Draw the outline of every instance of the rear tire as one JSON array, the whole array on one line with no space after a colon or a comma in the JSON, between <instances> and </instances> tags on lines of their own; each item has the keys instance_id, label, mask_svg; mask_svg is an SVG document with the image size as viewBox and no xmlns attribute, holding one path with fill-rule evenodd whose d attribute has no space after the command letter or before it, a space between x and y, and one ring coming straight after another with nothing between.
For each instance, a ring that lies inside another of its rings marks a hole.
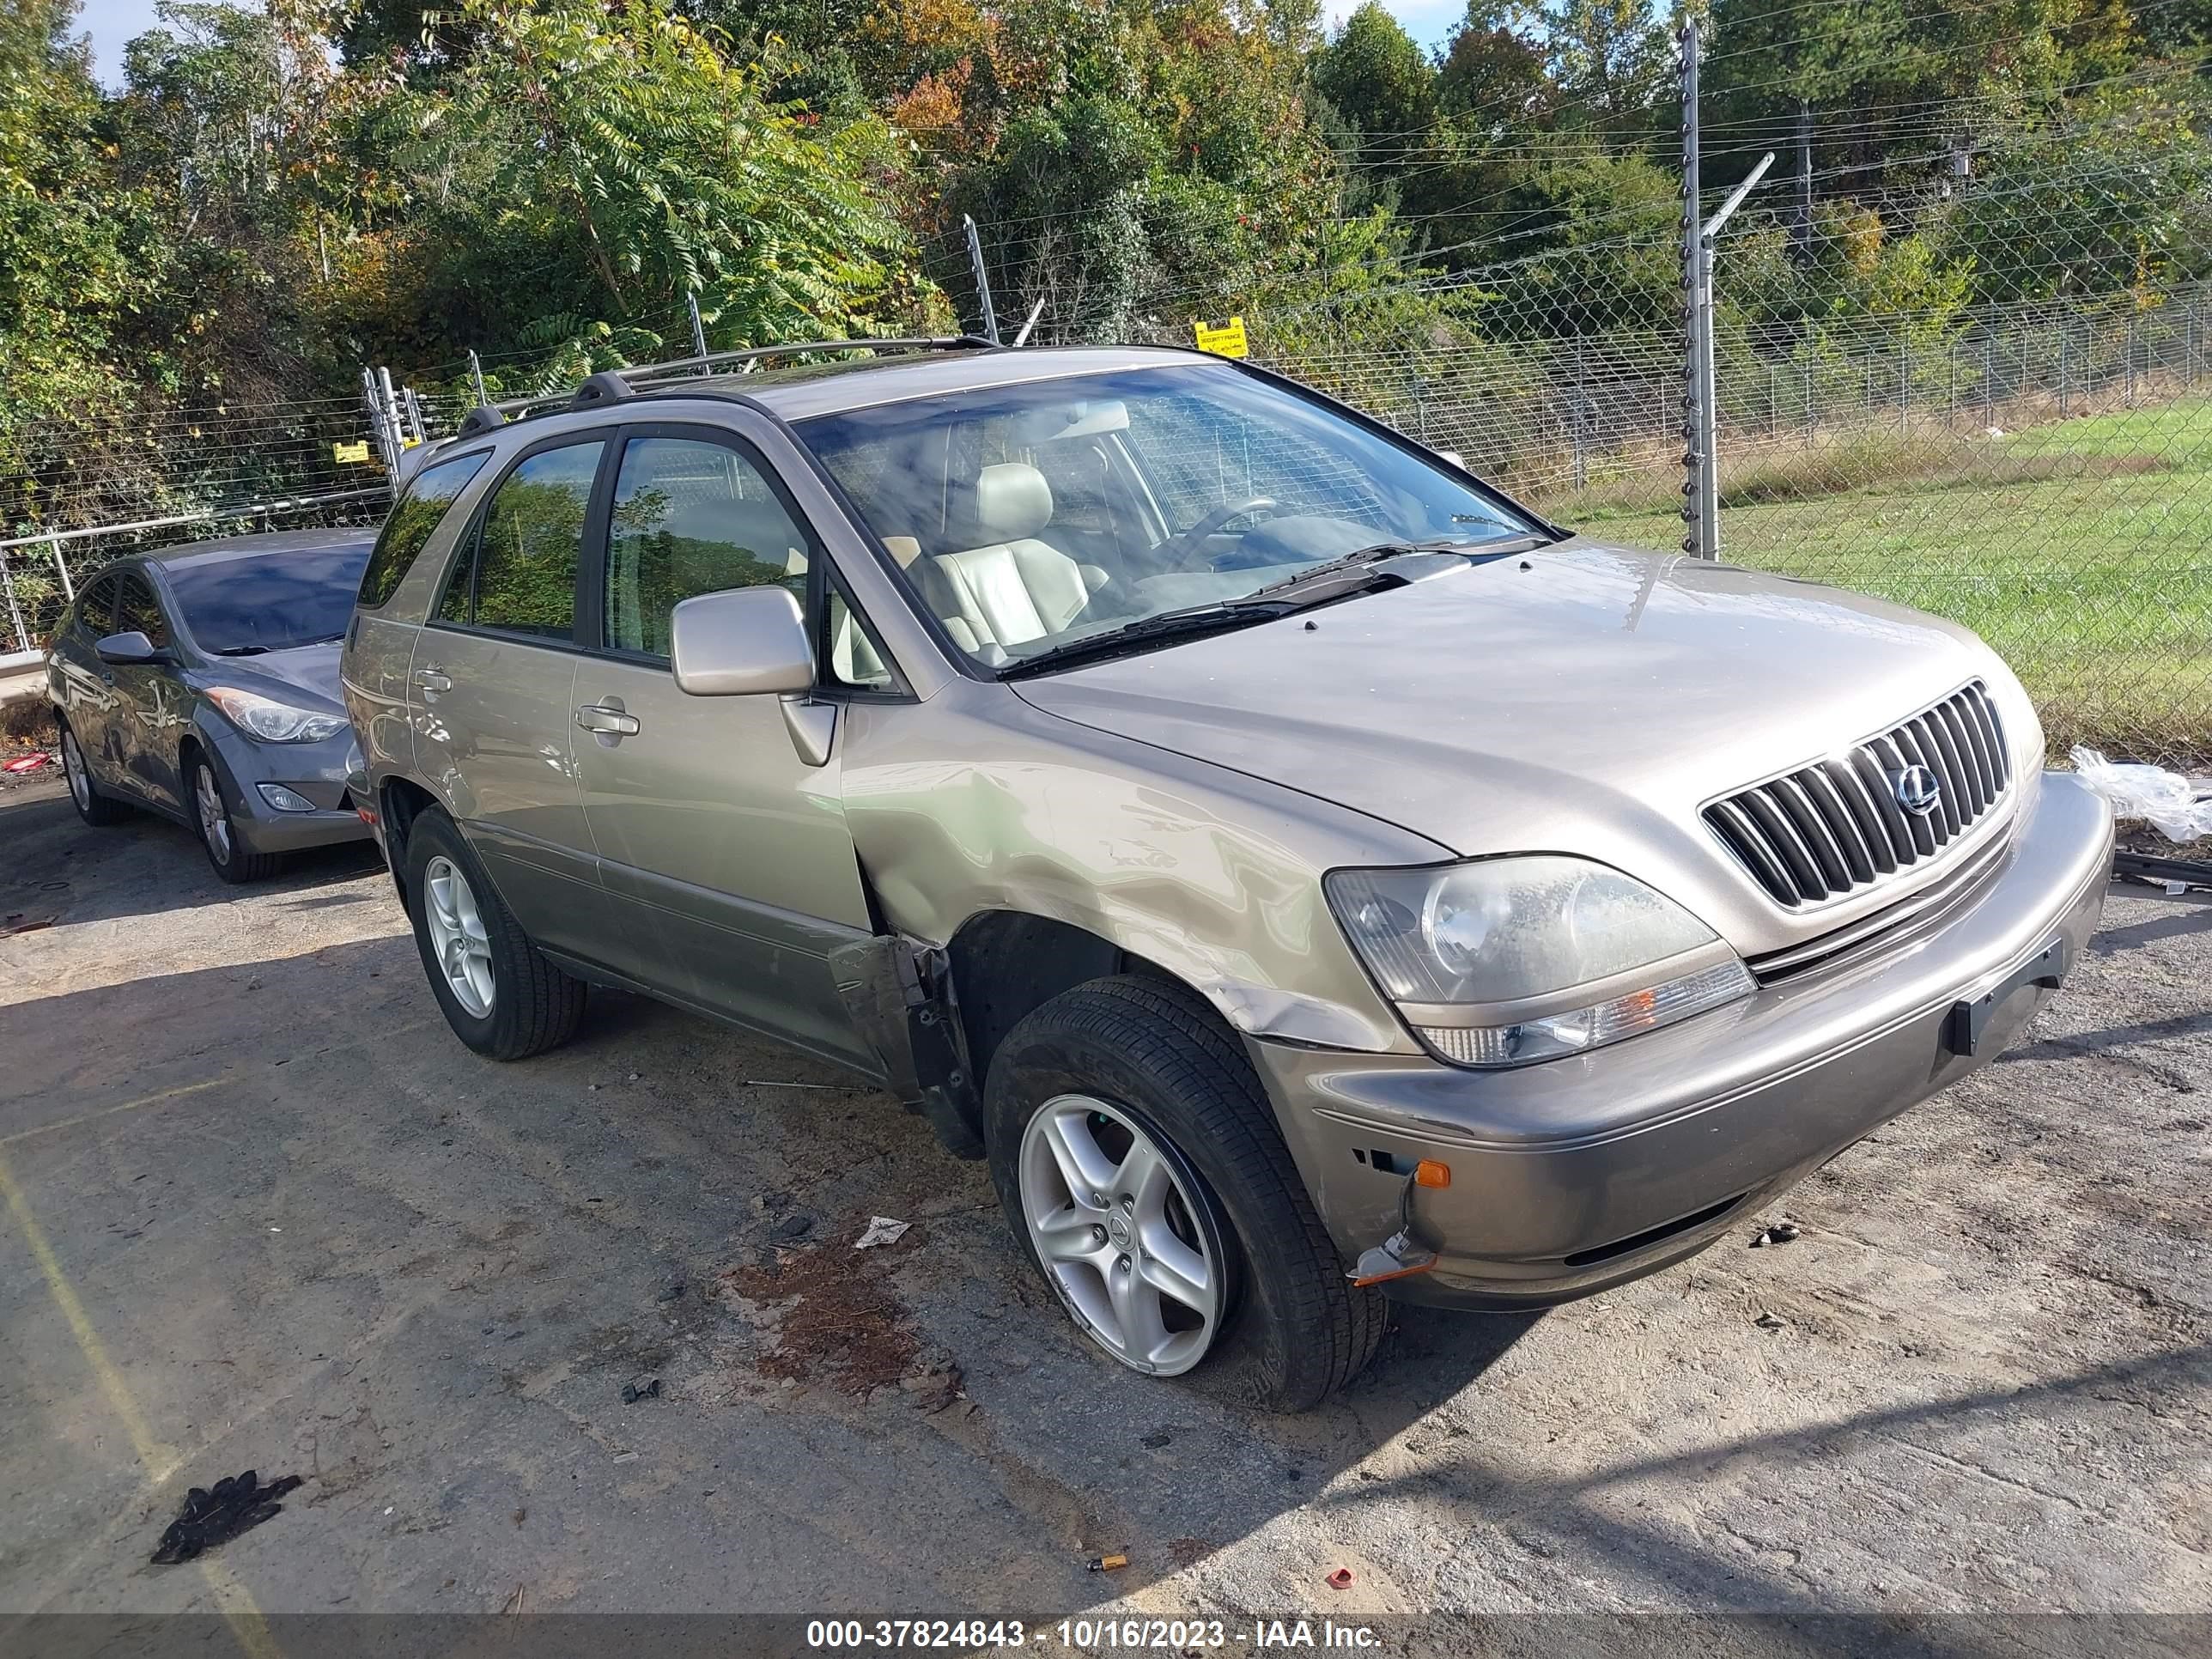
<instances>
[{"instance_id":1,"label":"rear tire","mask_svg":"<svg viewBox=\"0 0 2212 1659\"><path fill-rule=\"evenodd\" d=\"M986 1136L994 1182L1017 1237L1085 1332L1123 1364L1135 1363L1091 1328L1097 1302L1070 1292L1068 1283L1047 1267L1030 1214L1041 1176L1032 1170L1030 1202L1024 1192L1024 1146L1033 1120L1088 1097L1107 1109L1092 1115L1104 1145L1118 1147L1132 1127L1157 1143L1180 1191L1188 1189L1194 1227L1176 1230L1220 1270L1218 1324L1203 1356L1157 1370L1188 1370L1208 1391L1279 1412L1310 1410L1353 1378L1372 1358L1386 1332L1388 1304L1375 1290L1354 1288L1293 1164L1263 1089L1234 1038L1207 1005L1183 987L1154 978L1124 976L1087 982L1047 1001L1016 1025L992 1060L985 1096ZM1099 1276L1114 1271L1115 1233Z\"/></svg>"},{"instance_id":2,"label":"rear tire","mask_svg":"<svg viewBox=\"0 0 2212 1659\"><path fill-rule=\"evenodd\" d=\"M587 992L585 984L552 964L538 949L503 903L457 827L443 811L431 807L418 814L409 825L404 853L407 906L427 977L442 1012L459 1040L480 1054L501 1061L522 1059L556 1046L573 1036L583 1016Z\"/></svg>"},{"instance_id":3,"label":"rear tire","mask_svg":"<svg viewBox=\"0 0 2212 1659\"><path fill-rule=\"evenodd\" d=\"M281 866L280 855L257 853L246 847L236 830L237 819L223 787L222 776L206 753L195 750L186 768L187 807L191 814L195 830L215 872L228 883L240 884L265 879L274 875Z\"/></svg>"},{"instance_id":4,"label":"rear tire","mask_svg":"<svg viewBox=\"0 0 2212 1659\"><path fill-rule=\"evenodd\" d=\"M82 821L94 827L112 826L130 816L130 807L102 793L94 780L88 763L65 717L56 714L63 763L73 805Z\"/></svg>"}]
</instances>

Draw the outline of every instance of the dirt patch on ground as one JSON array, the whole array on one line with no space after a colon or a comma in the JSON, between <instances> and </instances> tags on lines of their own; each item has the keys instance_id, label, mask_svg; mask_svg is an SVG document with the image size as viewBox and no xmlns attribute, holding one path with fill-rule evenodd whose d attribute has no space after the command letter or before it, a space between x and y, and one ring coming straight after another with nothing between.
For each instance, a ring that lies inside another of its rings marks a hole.
<instances>
[{"instance_id":1,"label":"dirt patch on ground","mask_svg":"<svg viewBox=\"0 0 2212 1659\"><path fill-rule=\"evenodd\" d=\"M914 1247L918 1232L911 1231L896 1245L860 1253L834 1241L802 1248L778 1248L770 1261L732 1268L721 1275L725 1283L748 1303L781 1311L774 1324L771 1344L755 1363L763 1376L798 1382L823 1381L854 1397L887 1388L949 1401L958 1390L959 1373L946 1358L927 1352L908 1311L888 1281L898 1259ZM831 1241L855 1235L856 1225L830 1230Z\"/></svg>"}]
</instances>

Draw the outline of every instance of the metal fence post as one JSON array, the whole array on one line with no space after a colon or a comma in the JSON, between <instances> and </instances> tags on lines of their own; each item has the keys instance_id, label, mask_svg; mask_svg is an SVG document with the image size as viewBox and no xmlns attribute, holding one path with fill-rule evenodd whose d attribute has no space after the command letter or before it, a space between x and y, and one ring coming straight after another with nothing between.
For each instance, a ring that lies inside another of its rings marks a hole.
<instances>
[{"instance_id":1,"label":"metal fence post","mask_svg":"<svg viewBox=\"0 0 2212 1659\"><path fill-rule=\"evenodd\" d=\"M696 292L687 291L686 302L695 356L704 358L707 355L707 346L702 321Z\"/></svg>"},{"instance_id":2,"label":"metal fence post","mask_svg":"<svg viewBox=\"0 0 2212 1659\"><path fill-rule=\"evenodd\" d=\"M17 651L28 652L36 648L23 620L12 577L12 558L10 551L0 550L0 586L4 586L6 603L14 629Z\"/></svg>"},{"instance_id":3,"label":"metal fence post","mask_svg":"<svg viewBox=\"0 0 2212 1659\"><path fill-rule=\"evenodd\" d=\"M1899 430L1901 435L1907 432L1909 424L1910 366L1909 337L1900 329L1899 339Z\"/></svg>"},{"instance_id":4,"label":"metal fence post","mask_svg":"<svg viewBox=\"0 0 2212 1659\"><path fill-rule=\"evenodd\" d=\"M1588 477L1586 424L1587 415L1583 343L1578 337L1574 344L1571 416L1571 462L1573 487L1578 492L1587 488Z\"/></svg>"},{"instance_id":5,"label":"metal fence post","mask_svg":"<svg viewBox=\"0 0 2212 1659\"><path fill-rule=\"evenodd\" d=\"M2062 318L2059 331L2058 387L2058 410L2061 419L2067 418L2069 413L2069 382L2070 331Z\"/></svg>"},{"instance_id":6,"label":"metal fence post","mask_svg":"<svg viewBox=\"0 0 2212 1659\"><path fill-rule=\"evenodd\" d=\"M472 349L467 353L470 379L476 406L484 406L489 401L478 354Z\"/></svg>"},{"instance_id":7,"label":"metal fence post","mask_svg":"<svg viewBox=\"0 0 2212 1659\"><path fill-rule=\"evenodd\" d=\"M1813 448L1816 425L1814 376L1809 352L1801 367L1802 385L1802 413L1805 446L1808 450Z\"/></svg>"},{"instance_id":8,"label":"metal fence post","mask_svg":"<svg viewBox=\"0 0 2212 1659\"><path fill-rule=\"evenodd\" d=\"M971 216L963 216L965 235L981 313L984 334L994 345L1000 343L1000 336L978 230Z\"/></svg>"},{"instance_id":9,"label":"metal fence post","mask_svg":"<svg viewBox=\"0 0 2212 1659\"><path fill-rule=\"evenodd\" d=\"M2136 317L2131 313L2128 319L2124 352L2125 357L2124 391L2125 406L2131 410L2136 405L2136 349L2137 331Z\"/></svg>"},{"instance_id":10,"label":"metal fence post","mask_svg":"<svg viewBox=\"0 0 2212 1659\"><path fill-rule=\"evenodd\" d=\"M1982 374L1984 394L1983 403L1985 428L1994 425L1994 410L1993 338L1985 333L1984 339Z\"/></svg>"},{"instance_id":11,"label":"metal fence post","mask_svg":"<svg viewBox=\"0 0 2212 1659\"><path fill-rule=\"evenodd\" d=\"M75 596L73 582L63 553L60 537L58 533L49 538L49 548L63 591L65 602L73 602Z\"/></svg>"},{"instance_id":12,"label":"metal fence post","mask_svg":"<svg viewBox=\"0 0 2212 1659\"><path fill-rule=\"evenodd\" d=\"M1681 290L1684 348L1683 384L1684 552L1701 556L1713 528L1703 520L1708 460L1702 443L1707 412L1703 407L1705 352L1700 337L1704 322L1699 196L1698 72L1699 33L1694 15L1684 19L1679 34L1682 137Z\"/></svg>"},{"instance_id":13,"label":"metal fence post","mask_svg":"<svg viewBox=\"0 0 2212 1659\"><path fill-rule=\"evenodd\" d=\"M1770 361L1768 367L1769 442L1778 441L1778 380L1777 366Z\"/></svg>"}]
</instances>

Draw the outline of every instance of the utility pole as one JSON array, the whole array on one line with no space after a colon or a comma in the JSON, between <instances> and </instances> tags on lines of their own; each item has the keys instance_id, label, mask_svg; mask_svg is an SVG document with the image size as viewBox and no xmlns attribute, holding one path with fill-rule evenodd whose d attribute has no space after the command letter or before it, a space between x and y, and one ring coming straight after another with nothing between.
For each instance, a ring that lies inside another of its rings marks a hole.
<instances>
[{"instance_id":1,"label":"utility pole","mask_svg":"<svg viewBox=\"0 0 2212 1659\"><path fill-rule=\"evenodd\" d=\"M1801 98L1798 103L1797 142L1799 161L1796 209L1791 234L1792 249L1801 267L1809 265L1813 258L1813 195L1812 115L1808 101Z\"/></svg>"}]
</instances>

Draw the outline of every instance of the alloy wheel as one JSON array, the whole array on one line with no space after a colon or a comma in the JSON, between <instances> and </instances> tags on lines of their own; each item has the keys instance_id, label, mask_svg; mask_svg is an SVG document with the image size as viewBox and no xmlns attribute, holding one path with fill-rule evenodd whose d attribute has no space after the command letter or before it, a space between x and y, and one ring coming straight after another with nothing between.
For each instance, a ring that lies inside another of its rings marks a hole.
<instances>
[{"instance_id":1,"label":"alloy wheel","mask_svg":"<svg viewBox=\"0 0 2212 1659\"><path fill-rule=\"evenodd\" d=\"M65 774L75 804L81 812L89 811L92 799L89 780L81 751L72 732L64 726L61 744Z\"/></svg>"},{"instance_id":2,"label":"alloy wheel","mask_svg":"<svg viewBox=\"0 0 2212 1659\"><path fill-rule=\"evenodd\" d=\"M1073 1316L1091 1336L1122 1364L1152 1375L1173 1376L1189 1370L1205 1357L1220 1328L1224 1271L1199 1219L1200 1198L1150 1133L1122 1109L1089 1096L1062 1094L1040 1106L1024 1130L1018 1168L1022 1210L1036 1255Z\"/></svg>"},{"instance_id":3,"label":"alloy wheel","mask_svg":"<svg viewBox=\"0 0 2212 1659\"><path fill-rule=\"evenodd\" d=\"M436 958L455 999L468 1013L477 1018L488 1018L493 1008L495 984L486 927L467 878L453 860L441 855L430 860L424 872L425 918Z\"/></svg>"},{"instance_id":4,"label":"alloy wheel","mask_svg":"<svg viewBox=\"0 0 2212 1659\"><path fill-rule=\"evenodd\" d=\"M232 854L231 825L211 768L203 763L195 772L194 790L197 814L203 838L216 862L228 866Z\"/></svg>"}]
</instances>

